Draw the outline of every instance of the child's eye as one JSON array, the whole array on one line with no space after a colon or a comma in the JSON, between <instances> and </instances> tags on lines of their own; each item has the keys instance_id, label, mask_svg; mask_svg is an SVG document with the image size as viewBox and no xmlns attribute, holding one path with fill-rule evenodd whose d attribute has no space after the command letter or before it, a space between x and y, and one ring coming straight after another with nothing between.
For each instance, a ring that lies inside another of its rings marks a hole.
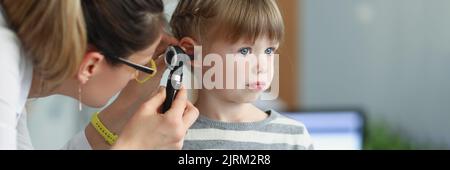
<instances>
[{"instance_id":1,"label":"child's eye","mask_svg":"<svg viewBox=\"0 0 450 170\"><path fill-rule=\"evenodd\" d=\"M274 53L275 49L276 48L269 48L265 50L265 54L266 54L270 55Z\"/></svg>"},{"instance_id":2,"label":"child's eye","mask_svg":"<svg viewBox=\"0 0 450 170\"><path fill-rule=\"evenodd\" d=\"M251 48L243 48L239 50L239 53L243 55L247 55L251 53Z\"/></svg>"}]
</instances>

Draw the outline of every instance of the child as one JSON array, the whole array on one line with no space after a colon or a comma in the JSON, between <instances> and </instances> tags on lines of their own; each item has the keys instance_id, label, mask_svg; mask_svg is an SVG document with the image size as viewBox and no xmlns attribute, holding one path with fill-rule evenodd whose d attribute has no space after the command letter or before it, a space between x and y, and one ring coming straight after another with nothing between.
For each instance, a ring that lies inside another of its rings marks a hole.
<instances>
[{"instance_id":1,"label":"child","mask_svg":"<svg viewBox=\"0 0 450 170\"><path fill-rule=\"evenodd\" d=\"M181 0L178 5L172 17L171 24L174 34L180 41L180 45L185 49L188 55L198 56L198 52L194 46L202 46L201 54L218 54L224 62L231 57L236 61L245 63L244 68L237 68L231 69L227 66L220 67L219 72L223 71L224 75L220 77L218 72L211 78L218 82L222 81L217 87L223 87L231 81L225 77L234 76L234 82L243 78L241 73L258 78L252 81L244 77L245 85L243 89L201 88L198 92L198 99L196 106L200 112L200 117L187 133L183 148L189 150L212 149L251 150L269 149L273 150L312 149L313 145L307 130L303 124L287 118L272 110L263 111L252 105L264 91L268 90L273 78L273 72L275 52L284 35L284 24L278 6L274 0ZM204 63L200 71L204 75L206 70L214 68ZM250 56L257 56L259 61L255 64L249 61ZM200 67L194 62L193 67Z\"/></svg>"}]
</instances>

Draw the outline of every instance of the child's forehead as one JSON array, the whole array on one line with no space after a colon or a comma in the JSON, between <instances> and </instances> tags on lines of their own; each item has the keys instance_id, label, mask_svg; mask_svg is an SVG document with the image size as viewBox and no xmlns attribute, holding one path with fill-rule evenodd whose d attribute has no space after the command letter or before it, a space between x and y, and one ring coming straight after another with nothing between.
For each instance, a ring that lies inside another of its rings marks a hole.
<instances>
[{"instance_id":1,"label":"child's forehead","mask_svg":"<svg viewBox=\"0 0 450 170\"><path fill-rule=\"evenodd\" d=\"M258 44L264 44L275 45L279 44L279 40L269 39L271 38L267 35L263 35L256 38L253 38L243 37L234 42L230 41L228 41L228 43L232 44L236 44L253 45L251 46Z\"/></svg>"}]
</instances>

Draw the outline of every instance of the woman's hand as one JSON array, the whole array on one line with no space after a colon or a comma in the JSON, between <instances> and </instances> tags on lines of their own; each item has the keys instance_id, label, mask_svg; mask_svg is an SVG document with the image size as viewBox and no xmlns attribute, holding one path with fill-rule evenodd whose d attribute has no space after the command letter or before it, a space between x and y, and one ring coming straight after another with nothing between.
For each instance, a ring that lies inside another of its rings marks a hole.
<instances>
[{"instance_id":1,"label":"woman's hand","mask_svg":"<svg viewBox=\"0 0 450 170\"><path fill-rule=\"evenodd\" d=\"M134 114L125 126L116 143L113 147L113 149L182 149L183 141L189 127L194 123L198 116L198 110L188 101L187 94L187 90L183 88L178 93L172 105L171 109L162 115L159 111L159 108L163 103L165 99L165 89L161 89L152 99L142 105L138 111Z\"/></svg>"}]
</instances>

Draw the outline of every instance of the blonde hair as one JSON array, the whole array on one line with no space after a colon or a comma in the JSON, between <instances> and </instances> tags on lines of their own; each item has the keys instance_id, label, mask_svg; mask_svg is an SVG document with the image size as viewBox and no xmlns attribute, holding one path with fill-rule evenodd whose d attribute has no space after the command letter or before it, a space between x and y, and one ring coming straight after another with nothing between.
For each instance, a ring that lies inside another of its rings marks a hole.
<instances>
[{"instance_id":1,"label":"blonde hair","mask_svg":"<svg viewBox=\"0 0 450 170\"><path fill-rule=\"evenodd\" d=\"M22 44L26 56L32 59L34 67L34 73L40 76L43 80L43 90L47 92L60 85L65 80L75 75L86 50L87 42L85 24L80 0L2 0L1 2L7 15L10 26L17 34Z\"/></svg>"},{"instance_id":2,"label":"blonde hair","mask_svg":"<svg viewBox=\"0 0 450 170\"><path fill-rule=\"evenodd\" d=\"M284 34L284 24L282 16L275 0L180 0L180 1L172 17L170 25L175 36L180 39L184 37L191 37L199 41L207 41L221 38L229 41L233 43L242 38L247 38L253 42L260 36L268 36L271 40L282 41Z\"/></svg>"}]
</instances>

